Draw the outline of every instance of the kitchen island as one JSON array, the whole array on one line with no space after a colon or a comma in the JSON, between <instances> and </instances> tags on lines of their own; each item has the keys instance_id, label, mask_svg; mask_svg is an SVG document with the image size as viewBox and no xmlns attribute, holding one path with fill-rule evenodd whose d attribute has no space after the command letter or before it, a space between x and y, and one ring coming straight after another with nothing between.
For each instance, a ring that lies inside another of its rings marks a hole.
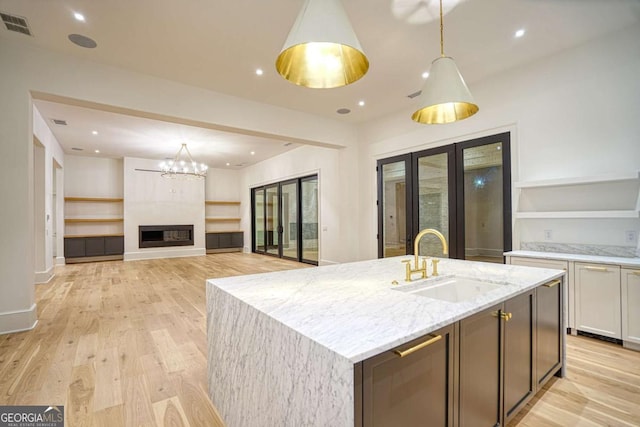
<instances>
[{"instance_id":1,"label":"kitchen island","mask_svg":"<svg viewBox=\"0 0 640 427\"><path fill-rule=\"evenodd\" d=\"M520 297L529 307L529 333L515 334L529 337L530 390L526 396L516 402L518 409L537 389L537 360L542 367L545 359L537 357L538 337L549 339L549 324L536 335L536 326L545 327L542 308L555 307L550 319L556 332L551 335L551 347L557 347L555 361L544 375L544 381L564 368L564 344L562 302L563 271L445 259L440 260L438 277L405 283L402 257L397 257L298 270L209 280L207 284L207 315L209 396L228 426L368 426L368 417L376 417L372 404L376 398L376 369L367 364L406 345L413 346L416 339L440 340L433 333L449 328L438 345L444 346L445 362L444 420L446 425L459 425L464 419L465 379L473 379L474 360L500 370L495 381L498 423L509 417L504 382L509 375L506 366L510 358L505 352L509 347L507 323L511 313L505 311L505 303ZM488 285L486 291L456 295L419 295L414 288L437 286L452 277L478 280ZM496 337L480 337L480 342L492 347L496 360L483 361L473 357L465 358L464 351L476 352L471 331L486 329L486 323L468 324L463 322L495 318ZM536 290L544 285L552 294L540 294L540 298L554 297L556 302L536 305ZM401 359L411 361L414 354ZM516 315L513 324L519 324Z\"/></svg>"}]
</instances>

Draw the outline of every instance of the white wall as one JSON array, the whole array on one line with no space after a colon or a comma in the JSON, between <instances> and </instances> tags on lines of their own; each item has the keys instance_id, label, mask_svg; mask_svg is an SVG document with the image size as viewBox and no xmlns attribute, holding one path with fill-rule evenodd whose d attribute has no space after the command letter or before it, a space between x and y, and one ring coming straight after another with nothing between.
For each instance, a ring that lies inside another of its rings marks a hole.
<instances>
[{"instance_id":1,"label":"white wall","mask_svg":"<svg viewBox=\"0 0 640 427\"><path fill-rule=\"evenodd\" d=\"M205 213L204 180L194 180L170 179L162 177L160 173L136 170L137 169L158 170L158 160L132 158L126 157L124 161L124 208L125 260L130 260L205 255ZM138 231L139 225L194 225L194 246L185 246L154 248L139 248Z\"/></svg>"},{"instance_id":2,"label":"white wall","mask_svg":"<svg viewBox=\"0 0 640 427\"><path fill-rule=\"evenodd\" d=\"M223 169L211 168L207 171L207 175L205 181L205 200L230 201L239 201L241 196L241 171L232 169Z\"/></svg>"},{"instance_id":3,"label":"white wall","mask_svg":"<svg viewBox=\"0 0 640 427\"><path fill-rule=\"evenodd\" d=\"M241 198L242 204L242 228L245 233L245 251L251 251L251 217L250 188L291 178L317 174L319 179L319 264L326 264L357 260L357 208L355 195L357 191L357 148L333 149L307 146L301 147L242 170Z\"/></svg>"},{"instance_id":4,"label":"white wall","mask_svg":"<svg viewBox=\"0 0 640 427\"><path fill-rule=\"evenodd\" d=\"M360 172L360 258L376 257L376 198L375 163L377 159L506 131L511 131L512 155L512 182L518 181L587 176L640 170L640 145L637 138L640 133L640 78L640 24L601 39L498 75L470 87L480 108L478 115L457 123L440 126L418 125L410 120L411 110L369 123L361 127ZM624 229L640 229L638 220L617 222L608 234L588 235L593 224L585 226L583 222L556 222L554 226L567 231L559 236L566 243L587 241L592 244L624 245ZM537 223L518 220L516 234L539 235Z\"/></svg>"}]
</instances>

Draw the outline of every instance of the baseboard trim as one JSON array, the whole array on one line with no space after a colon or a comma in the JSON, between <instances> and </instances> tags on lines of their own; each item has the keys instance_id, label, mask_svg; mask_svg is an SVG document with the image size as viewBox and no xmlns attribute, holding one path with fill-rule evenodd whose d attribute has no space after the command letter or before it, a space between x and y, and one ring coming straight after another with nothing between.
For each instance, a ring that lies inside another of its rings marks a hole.
<instances>
[{"instance_id":1,"label":"baseboard trim","mask_svg":"<svg viewBox=\"0 0 640 427\"><path fill-rule=\"evenodd\" d=\"M339 262L328 260L320 260L318 264L319 266L330 265L335 265L340 264Z\"/></svg>"},{"instance_id":2,"label":"baseboard trim","mask_svg":"<svg viewBox=\"0 0 640 427\"><path fill-rule=\"evenodd\" d=\"M152 259L175 258L185 257L202 256L206 255L206 248L192 248L194 249L168 250L149 251L139 252L129 252L124 254L124 261L131 261Z\"/></svg>"},{"instance_id":3,"label":"baseboard trim","mask_svg":"<svg viewBox=\"0 0 640 427\"><path fill-rule=\"evenodd\" d=\"M49 282L55 275L53 265L49 270L45 271L35 272L35 283L38 284L45 284Z\"/></svg>"},{"instance_id":4,"label":"baseboard trim","mask_svg":"<svg viewBox=\"0 0 640 427\"><path fill-rule=\"evenodd\" d=\"M65 257L56 257L55 260L55 265L65 265Z\"/></svg>"},{"instance_id":5,"label":"baseboard trim","mask_svg":"<svg viewBox=\"0 0 640 427\"><path fill-rule=\"evenodd\" d=\"M208 254L225 253L238 252L242 252L243 249L241 248L224 248L222 249L207 249L206 252Z\"/></svg>"},{"instance_id":6,"label":"baseboard trim","mask_svg":"<svg viewBox=\"0 0 640 427\"><path fill-rule=\"evenodd\" d=\"M37 308L35 302L29 309L23 310L0 313L0 335L25 331L35 328L38 322L37 317Z\"/></svg>"},{"instance_id":7,"label":"baseboard trim","mask_svg":"<svg viewBox=\"0 0 640 427\"><path fill-rule=\"evenodd\" d=\"M91 262L112 261L122 260L124 256L120 255L109 255L105 256L98 256L84 257L70 258L66 258L66 264L85 263Z\"/></svg>"}]
</instances>

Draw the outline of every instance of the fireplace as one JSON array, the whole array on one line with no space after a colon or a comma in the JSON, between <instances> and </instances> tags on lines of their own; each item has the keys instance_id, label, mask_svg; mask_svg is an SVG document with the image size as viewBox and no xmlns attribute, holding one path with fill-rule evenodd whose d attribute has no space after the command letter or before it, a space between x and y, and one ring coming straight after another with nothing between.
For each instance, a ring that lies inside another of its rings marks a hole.
<instances>
[{"instance_id":1,"label":"fireplace","mask_svg":"<svg viewBox=\"0 0 640 427\"><path fill-rule=\"evenodd\" d=\"M180 246L194 246L193 231L193 225L145 225L139 227L139 248L159 247Z\"/></svg>"}]
</instances>

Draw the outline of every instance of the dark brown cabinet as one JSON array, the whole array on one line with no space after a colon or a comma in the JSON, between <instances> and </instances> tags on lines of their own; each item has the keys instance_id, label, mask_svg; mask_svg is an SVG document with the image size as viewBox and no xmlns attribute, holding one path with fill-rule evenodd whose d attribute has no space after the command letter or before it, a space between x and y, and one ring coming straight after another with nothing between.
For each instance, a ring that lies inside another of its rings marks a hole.
<instances>
[{"instance_id":1,"label":"dark brown cabinet","mask_svg":"<svg viewBox=\"0 0 640 427\"><path fill-rule=\"evenodd\" d=\"M238 250L242 250L244 242L243 236L243 232L208 232L206 235L206 247L207 251L220 252Z\"/></svg>"},{"instance_id":2,"label":"dark brown cabinet","mask_svg":"<svg viewBox=\"0 0 640 427\"><path fill-rule=\"evenodd\" d=\"M101 260L108 259L114 259L114 257L121 257L124 253L124 236L120 235L109 236L90 236L64 237L64 246L65 262L69 263L78 262L84 262L95 261L97 256Z\"/></svg>"},{"instance_id":3,"label":"dark brown cabinet","mask_svg":"<svg viewBox=\"0 0 640 427\"><path fill-rule=\"evenodd\" d=\"M534 373L534 347L536 291L532 290L524 294L514 297L504 303L504 333L503 356L504 394L504 414L505 424L515 415L535 392Z\"/></svg>"},{"instance_id":4,"label":"dark brown cabinet","mask_svg":"<svg viewBox=\"0 0 640 427\"><path fill-rule=\"evenodd\" d=\"M393 427L453 426L453 417L454 369L454 325L450 326L364 361L356 366L362 373L362 426Z\"/></svg>"},{"instance_id":5,"label":"dark brown cabinet","mask_svg":"<svg viewBox=\"0 0 640 427\"><path fill-rule=\"evenodd\" d=\"M385 426L430 426L493 427L506 425L540 389L549 378L561 370L563 358L562 280L554 280L472 315L436 332L366 360L355 366L356 427ZM409 355L403 352L415 349Z\"/></svg>"},{"instance_id":6,"label":"dark brown cabinet","mask_svg":"<svg viewBox=\"0 0 640 427\"><path fill-rule=\"evenodd\" d=\"M546 381L560 369L562 364L562 342L563 336L561 331L563 298L562 282L559 280L555 280L536 288L536 296L537 300L536 309L536 379L538 388L542 387Z\"/></svg>"},{"instance_id":7,"label":"dark brown cabinet","mask_svg":"<svg viewBox=\"0 0 640 427\"><path fill-rule=\"evenodd\" d=\"M501 417L501 331L500 315L502 311L503 305L499 304L485 310L460 321L459 338L459 426L472 427L476 426L489 427L500 425Z\"/></svg>"}]
</instances>

